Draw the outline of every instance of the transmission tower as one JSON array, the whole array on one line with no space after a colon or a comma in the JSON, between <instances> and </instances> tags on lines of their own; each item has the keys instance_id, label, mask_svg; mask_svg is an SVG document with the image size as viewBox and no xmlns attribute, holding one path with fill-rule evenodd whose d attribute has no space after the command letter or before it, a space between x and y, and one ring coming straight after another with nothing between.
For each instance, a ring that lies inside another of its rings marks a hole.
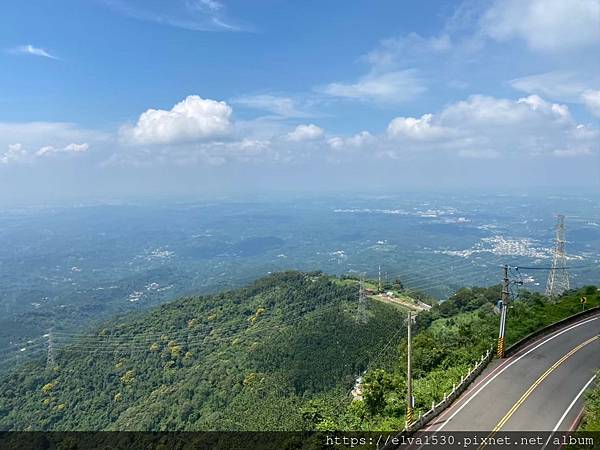
<instances>
[{"instance_id":1,"label":"transmission tower","mask_svg":"<svg viewBox=\"0 0 600 450\"><path fill-rule=\"evenodd\" d=\"M378 293L381 293L382 291L382 286L381 269L381 265L379 265L378 270Z\"/></svg>"},{"instance_id":2,"label":"transmission tower","mask_svg":"<svg viewBox=\"0 0 600 450\"><path fill-rule=\"evenodd\" d=\"M54 352L54 348L52 336L52 330L50 330L48 334L48 338L47 359L47 368L50 369L55 366Z\"/></svg>"},{"instance_id":3,"label":"transmission tower","mask_svg":"<svg viewBox=\"0 0 600 450\"><path fill-rule=\"evenodd\" d=\"M366 306L366 302L363 285L363 278L361 275L359 283L359 292L358 305L355 318L356 322L362 324L366 323L368 319L367 315Z\"/></svg>"},{"instance_id":4,"label":"transmission tower","mask_svg":"<svg viewBox=\"0 0 600 450\"><path fill-rule=\"evenodd\" d=\"M555 248L554 250L552 266L548 278L546 288L546 294L550 299L554 299L570 288L569 277L567 266L565 250L565 234L564 215L558 215L558 220L556 228Z\"/></svg>"}]
</instances>

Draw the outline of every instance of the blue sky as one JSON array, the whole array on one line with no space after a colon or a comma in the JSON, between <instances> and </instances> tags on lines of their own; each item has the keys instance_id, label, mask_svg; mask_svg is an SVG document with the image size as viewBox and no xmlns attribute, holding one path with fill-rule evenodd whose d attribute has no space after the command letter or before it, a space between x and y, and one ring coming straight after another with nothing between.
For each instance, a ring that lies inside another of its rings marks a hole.
<instances>
[{"instance_id":1,"label":"blue sky","mask_svg":"<svg viewBox=\"0 0 600 450\"><path fill-rule=\"evenodd\" d=\"M378 1L293 1L165 0L8 1L0 6L0 180L1 198L33 199L164 193L220 193L281 190L465 188L556 186L582 186L597 189L600 184L600 0Z\"/></svg>"}]
</instances>

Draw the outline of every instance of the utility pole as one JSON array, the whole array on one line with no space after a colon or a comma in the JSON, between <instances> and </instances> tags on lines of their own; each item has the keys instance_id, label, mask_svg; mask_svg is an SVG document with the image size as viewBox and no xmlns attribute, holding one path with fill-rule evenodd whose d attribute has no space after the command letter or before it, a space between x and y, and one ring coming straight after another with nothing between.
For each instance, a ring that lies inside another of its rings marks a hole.
<instances>
[{"instance_id":1,"label":"utility pole","mask_svg":"<svg viewBox=\"0 0 600 450\"><path fill-rule=\"evenodd\" d=\"M408 314L408 318L407 335L408 340L407 349L407 398L406 421L406 429L412 424L413 420L413 409L412 378L412 363L411 359L412 347L412 339L411 334L412 320L411 313L409 310Z\"/></svg>"},{"instance_id":2,"label":"utility pole","mask_svg":"<svg viewBox=\"0 0 600 450\"><path fill-rule=\"evenodd\" d=\"M379 265L378 270L378 290L380 294L382 291L382 287L381 270L381 265Z\"/></svg>"},{"instance_id":3,"label":"utility pole","mask_svg":"<svg viewBox=\"0 0 600 450\"><path fill-rule=\"evenodd\" d=\"M508 265L504 265L503 270L503 283L501 305L500 327L497 348L497 358L504 358L505 354L505 338L506 318L508 306L509 298L509 284L508 269Z\"/></svg>"},{"instance_id":4,"label":"utility pole","mask_svg":"<svg viewBox=\"0 0 600 450\"><path fill-rule=\"evenodd\" d=\"M567 265L565 249L565 234L564 215L558 215L558 219L556 227L555 247L553 257L552 267L548 277L546 288L546 295L552 300L554 300L565 291L570 289L569 275L567 269Z\"/></svg>"}]
</instances>

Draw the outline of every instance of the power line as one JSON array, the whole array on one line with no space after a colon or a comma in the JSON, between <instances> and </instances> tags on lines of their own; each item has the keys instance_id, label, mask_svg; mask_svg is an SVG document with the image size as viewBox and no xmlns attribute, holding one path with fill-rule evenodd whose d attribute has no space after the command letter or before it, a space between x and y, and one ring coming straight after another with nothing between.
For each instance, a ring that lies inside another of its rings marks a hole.
<instances>
[{"instance_id":1,"label":"power line","mask_svg":"<svg viewBox=\"0 0 600 450\"><path fill-rule=\"evenodd\" d=\"M554 267L533 267L519 266L515 266L515 269L534 270L554 270ZM596 268L599 266L597 265L585 265L583 266L567 266L563 267L563 269L576 270L588 268Z\"/></svg>"},{"instance_id":2,"label":"power line","mask_svg":"<svg viewBox=\"0 0 600 450\"><path fill-rule=\"evenodd\" d=\"M133 346L143 346L150 343L166 334L170 339L187 339L191 336L200 337L195 333L191 334L188 330L176 332L165 330L161 331L157 331L138 333L134 336L135 342L123 342L132 338L130 336L116 335L112 334L107 336L86 336L78 333L60 332L53 331L53 338L76 338L75 344L82 348L81 351L89 349L93 351L97 346L104 347L111 345L127 346L129 349ZM464 266L473 264L464 264L457 269L450 269L442 272L450 277L447 281L439 281L431 283L424 282L416 286L409 286L407 290L430 290L449 287L452 285L462 284L472 279L469 268ZM234 326L220 329L225 332L237 332L242 329L247 328L245 323ZM41 342L31 345L29 342L21 345L27 349L29 354L34 350L36 346L43 346L46 342ZM18 352L21 350L14 347L7 347L0 350L0 354ZM515 270L523 269L528 270L538 269L543 270L552 268L519 266L515 266ZM209 331L213 328L205 323L202 327L202 331ZM299 313L313 311L315 308L301 308ZM218 341L219 338L206 336L201 339L207 339L211 341ZM33 341L41 340L48 335L33 339ZM589 265L584 266L573 266L578 268L587 267L596 267Z\"/></svg>"},{"instance_id":3,"label":"power line","mask_svg":"<svg viewBox=\"0 0 600 450\"><path fill-rule=\"evenodd\" d=\"M567 269L565 249L565 234L564 215L558 215L558 219L556 228L555 247L553 256L552 267L548 276L546 288L546 294L550 299L555 299L561 294L570 288L569 275Z\"/></svg>"},{"instance_id":4,"label":"power line","mask_svg":"<svg viewBox=\"0 0 600 450\"><path fill-rule=\"evenodd\" d=\"M253 334L261 334L265 332L270 332L283 329L287 326L300 321L306 319L305 315L296 318L277 325L267 326L254 330L245 323L238 327L233 327L223 330L227 333L234 333L230 336L219 336L215 337L207 334L201 336L190 330L186 330L178 333L160 332L155 335L151 338L146 337L140 340L135 338L139 335L122 336L123 340L116 341L109 339L103 339L99 336L83 336L58 349L59 353L68 352L93 354L96 353L109 353L141 351L148 351L150 344L158 340L164 335L169 341L178 339L183 341L177 344L186 346L220 342L237 338L236 332L253 331ZM40 342L31 346L26 348L33 353L36 354L44 350L45 342ZM321 312L327 312L335 310L344 305L337 303L325 308L320 309ZM8 361L11 357L4 359Z\"/></svg>"}]
</instances>

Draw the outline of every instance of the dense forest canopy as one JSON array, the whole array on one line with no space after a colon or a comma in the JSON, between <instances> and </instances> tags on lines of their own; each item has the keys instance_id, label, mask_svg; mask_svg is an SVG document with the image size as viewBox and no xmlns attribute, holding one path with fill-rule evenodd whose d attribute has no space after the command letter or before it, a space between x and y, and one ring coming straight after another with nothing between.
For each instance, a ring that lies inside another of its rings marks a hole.
<instances>
[{"instance_id":1,"label":"dense forest canopy","mask_svg":"<svg viewBox=\"0 0 600 450\"><path fill-rule=\"evenodd\" d=\"M0 389L0 429L98 430L103 429L138 430L255 430L300 429L312 426L304 409L311 399L345 400L355 380L392 335L402 335L405 317L400 309L368 300L366 323L356 320L358 293L357 284L316 273L285 272L263 278L245 288L209 296L186 298L159 307L151 312L117 319L80 338L56 353L54 367L45 368L45 359L26 364L6 376Z\"/></svg>"},{"instance_id":2,"label":"dense forest canopy","mask_svg":"<svg viewBox=\"0 0 600 450\"><path fill-rule=\"evenodd\" d=\"M118 317L56 351L54 360L48 368L45 359L24 363L5 376L0 385L0 430L395 430L403 428L406 399L406 314L403 308L366 297L363 304L366 314L359 313L359 281L351 277L338 278L320 273L284 272L264 277L244 288L215 295L182 298L148 312ZM462 288L447 300L417 314L413 344L413 369L416 413L440 400L483 353L494 346L499 318L493 308L502 291L499 285L486 288ZM511 302L507 332L508 344L540 328L581 310L580 296L586 295L589 307L600 305L598 288L591 286L564 294L556 303L539 294L522 291ZM362 399L352 399L350 392L358 376L362 376Z\"/></svg>"}]
</instances>

